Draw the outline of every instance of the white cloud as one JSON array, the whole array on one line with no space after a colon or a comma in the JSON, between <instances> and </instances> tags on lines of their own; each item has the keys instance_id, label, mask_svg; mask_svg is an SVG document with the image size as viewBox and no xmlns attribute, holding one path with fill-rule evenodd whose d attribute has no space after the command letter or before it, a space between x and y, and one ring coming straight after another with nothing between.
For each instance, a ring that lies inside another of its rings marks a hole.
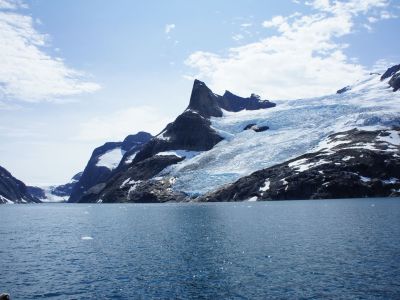
<instances>
[{"instance_id":1,"label":"white cloud","mask_svg":"<svg viewBox=\"0 0 400 300\"><path fill-rule=\"evenodd\" d=\"M18 100L32 102L49 101L86 92L94 92L100 88L98 84L86 81L85 74L81 72L68 67L61 58L53 57L44 52L48 46L48 36L39 32L34 28L35 20L30 16L22 14L18 9L26 7L22 1L0 0L0 98L6 101Z\"/></svg>"},{"instance_id":2,"label":"white cloud","mask_svg":"<svg viewBox=\"0 0 400 300\"><path fill-rule=\"evenodd\" d=\"M0 0L0 9L13 10L20 8L27 8L27 5L21 0Z\"/></svg>"},{"instance_id":3,"label":"white cloud","mask_svg":"<svg viewBox=\"0 0 400 300\"><path fill-rule=\"evenodd\" d=\"M244 39L244 36L241 34L236 34L232 36L232 39L236 41L240 41L240 40Z\"/></svg>"},{"instance_id":4,"label":"white cloud","mask_svg":"<svg viewBox=\"0 0 400 300\"><path fill-rule=\"evenodd\" d=\"M306 3L316 11L308 15L302 15L298 13L287 16L276 16L264 22L263 27L276 29L278 33L256 42L242 46L229 49L225 55L199 51L191 54L185 62L190 67L197 71L195 76L207 82L217 92L222 92L225 88L244 95L254 92L260 94L265 98L273 99L310 97L332 93L341 87L349 84L367 72L363 67L345 55L344 50L348 45L340 42L340 37L354 33L356 17L365 19L386 8L389 3L385 0L361 0L339 1L315 0Z\"/></svg>"},{"instance_id":5,"label":"white cloud","mask_svg":"<svg viewBox=\"0 0 400 300\"><path fill-rule=\"evenodd\" d=\"M146 106L140 106L136 107L132 107L119 111L113 112L106 116L93 118L81 124L80 129L75 139L83 141L116 141L123 140L127 135L135 133L139 131L146 131L152 133L153 135L158 133L165 127L167 123L172 122L171 118L167 116L160 111L152 107Z\"/></svg>"},{"instance_id":6,"label":"white cloud","mask_svg":"<svg viewBox=\"0 0 400 300\"><path fill-rule=\"evenodd\" d=\"M165 28L165 32L167 35L173 30L177 27L176 26L175 24L166 24Z\"/></svg>"},{"instance_id":7,"label":"white cloud","mask_svg":"<svg viewBox=\"0 0 400 300\"><path fill-rule=\"evenodd\" d=\"M250 23L243 23L239 26L246 28L250 27L254 24Z\"/></svg>"},{"instance_id":8,"label":"white cloud","mask_svg":"<svg viewBox=\"0 0 400 300\"><path fill-rule=\"evenodd\" d=\"M278 27L285 23L286 23L286 18L285 18L282 16L276 16L271 19L272 20L267 20L262 23L263 27L267 28Z\"/></svg>"}]
</instances>

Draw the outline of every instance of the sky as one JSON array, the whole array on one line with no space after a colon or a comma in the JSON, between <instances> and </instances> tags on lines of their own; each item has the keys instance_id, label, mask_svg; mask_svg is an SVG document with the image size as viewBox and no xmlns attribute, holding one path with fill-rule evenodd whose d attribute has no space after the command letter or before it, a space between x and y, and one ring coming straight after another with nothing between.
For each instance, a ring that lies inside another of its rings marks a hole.
<instances>
[{"instance_id":1,"label":"sky","mask_svg":"<svg viewBox=\"0 0 400 300\"><path fill-rule=\"evenodd\" d=\"M76 173L83 170L93 150L108 141L119 141L129 134L144 131L156 134L185 109L188 103L194 78L202 79L216 94L229 90L241 96L257 93L264 99L294 99L332 94L338 89L352 83L366 74L400 62L400 44L397 39L400 26L400 0L310 0L306 1L294 0L268 1L264 0L206 0L199 2L183 0L112 1L106 0L0 0L0 164L28 185L45 185L66 183Z\"/></svg>"}]
</instances>

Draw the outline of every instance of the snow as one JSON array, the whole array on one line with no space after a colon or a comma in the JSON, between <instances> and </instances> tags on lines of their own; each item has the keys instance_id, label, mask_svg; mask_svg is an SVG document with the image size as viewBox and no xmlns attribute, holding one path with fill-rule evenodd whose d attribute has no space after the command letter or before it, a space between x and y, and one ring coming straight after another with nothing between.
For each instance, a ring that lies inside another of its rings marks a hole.
<instances>
[{"instance_id":1,"label":"snow","mask_svg":"<svg viewBox=\"0 0 400 300\"><path fill-rule=\"evenodd\" d=\"M330 162L323 159L320 160L320 161L312 163L307 163L308 160L306 159L302 159L295 161L288 164L288 166L294 169L295 171L300 172L300 173L310 169L311 168L324 164L328 163Z\"/></svg>"},{"instance_id":2,"label":"snow","mask_svg":"<svg viewBox=\"0 0 400 300\"><path fill-rule=\"evenodd\" d=\"M138 185L142 182L141 180L135 181L136 180L132 180L127 183L127 184L131 185L128 192L128 196L129 196L131 192L135 191Z\"/></svg>"},{"instance_id":3,"label":"snow","mask_svg":"<svg viewBox=\"0 0 400 300\"><path fill-rule=\"evenodd\" d=\"M351 156L347 156L341 159L344 161L348 161L352 159L353 158L355 158Z\"/></svg>"},{"instance_id":4,"label":"snow","mask_svg":"<svg viewBox=\"0 0 400 300\"><path fill-rule=\"evenodd\" d=\"M258 200L258 198L259 197L255 196L250 198L246 201L250 202L254 202Z\"/></svg>"},{"instance_id":5,"label":"snow","mask_svg":"<svg viewBox=\"0 0 400 300\"><path fill-rule=\"evenodd\" d=\"M0 199L2 203L9 204L15 204L14 202L5 197L1 195L0 194Z\"/></svg>"},{"instance_id":6,"label":"snow","mask_svg":"<svg viewBox=\"0 0 400 300\"><path fill-rule=\"evenodd\" d=\"M136 156L139 151L138 151L136 152L135 152L126 158L124 163L127 164L133 163L132 162Z\"/></svg>"},{"instance_id":7,"label":"snow","mask_svg":"<svg viewBox=\"0 0 400 300\"><path fill-rule=\"evenodd\" d=\"M164 131L155 137L158 139L168 141L170 140L170 137L165 136L166 131Z\"/></svg>"},{"instance_id":8,"label":"snow","mask_svg":"<svg viewBox=\"0 0 400 300\"><path fill-rule=\"evenodd\" d=\"M195 151L179 150L172 150L174 151L170 151L160 152L155 155L160 156L176 156L180 158L185 157L186 159L190 159L194 157L200 153L199 151Z\"/></svg>"},{"instance_id":9,"label":"snow","mask_svg":"<svg viewBox=\"0 0 400 300\"><path fill-rule=\"evenodd\" d=\"M377 140L380 141L392 144L393 145L399 146L400 144L400 137L398 132L396 131L389 131L390 135L388 136L378 136Z\"/></svg>"},{"instance_id":10,"label":"snow","mask_svg":"<svg viewBox=\"0 0 400 300\"><path fill-rule=\"evenodd\" d=\"M397 178L391 178L388 180L383 180L381 181L385 184L395 184L400 180Z\"/></svg>"},{"instance_id":11,"label":"snow","mask_svg":"<svg viewBox=\"0 0 400 300\"><path fill-rule=\"evenodd\" d=\"M262 187L260 187L260 191L263 192L265 192L269 190L270 186L270 181L271 180L267 179Z\"/></svg>"},{"instance_id":12,"label":"snow","mask_svg":"<svg viewBox=\"0 0 400 300\"><path fill-rule=\"evenodd\" d=\"M333 140L327 140L328 136L334 133L346 131L355 128L365 130L388 129L393 125L397 124L400 111L399 98L399 93L394 93L388 86L387 82L381 82L378 75L368 76L351 87L351 91L341 94L334 94L317 98L275 101L278 106L266 109L252 111L246 110L235 113L224 111L222 117L211 118L212 126L224 139L210 150L196 155L168 168L167 175L177 178L173 188L191 194L202 194L234 181L255 171L278 164L319 148L327 151L339 145L344 145L350 141L344 136L338 136ZM252 123L262 126L269 126L270 130L258 133L251 130L243 130L247 125ZM303 164L299 171L314 166ZM358 146L366 146L375 149L374 145L366 144ZM397 139L391 137L392 143L397 144Z\"/></svg>"},{"instance_id":13,"label":"snow","mask_svg":"<svg viewBox=\"0 0 400 300\"><path fill-rule=\"evenodd\" d=\"M43 190L45 195L45 197L40 199L39 200L46 203L55 202L65 202L68 200L69 196L60 196L53 194L53 189L54 191L55 186L45 186L40 188L44 189Z\"/></svg>"},{"instance_id":14,"label":"snow","mask_svg":"<svg viewBox=\"0 0 400 300\"><path fill-rule=\"evenodd\" d=\"M98 162L97 160L96 166L103 167L105 167L111 170L115 169L119 164L123 156L124 152L120 147L113 149L98 157Z\"/></svg>"},{"instance_id":15,"label":"snow","mask_svg":"<svg viewBox=\"0 0 400 300\"><path fill-rule=\"evenodd\" d=\"M371 178L359 175L359 176L361 180L361 181L366 182L370 182L372 179Z\"/></svg>"}]
</instances>

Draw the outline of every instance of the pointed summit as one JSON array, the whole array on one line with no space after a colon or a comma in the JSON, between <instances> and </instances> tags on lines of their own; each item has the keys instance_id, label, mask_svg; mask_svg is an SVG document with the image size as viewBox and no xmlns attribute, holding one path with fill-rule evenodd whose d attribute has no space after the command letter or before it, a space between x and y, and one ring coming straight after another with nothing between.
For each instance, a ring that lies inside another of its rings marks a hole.
<instances>
[{"instance_id":1,"label":"pointed summit","mask_svg":"<svg viewBox=\"0 0 400 300\"><path fill-rule=\"evenodd\" d=\"M205 83L196 79L194 82L192 91L189 105L187 109L190 109L197 112L204 117L208 118L211 117L222 117L222 111L218 104L218 99L216 95L207 87Z\"/></svg>"}]
</instances>

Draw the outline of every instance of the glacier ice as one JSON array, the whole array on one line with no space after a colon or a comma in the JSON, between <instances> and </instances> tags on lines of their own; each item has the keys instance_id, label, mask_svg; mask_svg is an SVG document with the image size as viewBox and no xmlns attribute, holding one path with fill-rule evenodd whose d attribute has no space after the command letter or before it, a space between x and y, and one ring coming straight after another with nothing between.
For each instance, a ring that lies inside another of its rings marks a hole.
<instances>
[{"instance_id":1,"label":"glacier ice","mask_svg":"<svg viewBox=\"0 0 400 300\"><path fill-rule=\"evenodd\" d=\"M248 111L242 111L235 113L224 111L223 117L211 118L212 126L224 139L210 150L188 158L183 161L164 170L161 175L173 176L176 180L173 188L193 195L202 194L212 190L222 185L230 183L257 170L269 167L318 148L330 134L356 128L367 130L383 129L400 123L400 94L392 92L386 81L381 81L379 75L370 75L349 88L348 92L315 98L275 101L278 106L264 110ZM267 125L270 129L266 131L257 133L252 130L243 130L249 123L254 123L260 126ZM392 142L397 143L397 137L388 137Z\"/></svg>"}]
</instances>

